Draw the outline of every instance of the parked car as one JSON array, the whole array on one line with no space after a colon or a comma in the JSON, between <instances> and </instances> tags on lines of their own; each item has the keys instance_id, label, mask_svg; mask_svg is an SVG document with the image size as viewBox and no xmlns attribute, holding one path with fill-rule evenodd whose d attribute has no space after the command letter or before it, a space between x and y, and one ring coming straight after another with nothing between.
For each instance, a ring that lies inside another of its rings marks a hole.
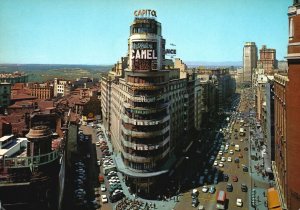
<instances>
[{"instance_id":1,"label":"parked car","mask_svg":"<svg viewBox=\"0 0 300 210\"><path fill-rule=\"evenodd\" d=\"M236 203L237 207L242 207L243 205L242 199L238 198L237 199Z\"/></svg>"},{"instance_id":2,"label":"parked car","mask_svg":"<svg viewBox=\"0 0 300 210\"><path fill-rule=\"evenodd\" d=\"M101 199L102 203L108 203L108 200L106 195L101 195Z\"/></svg>"},{"instance_id":3,"label":"parked car","mask_svg":"<svg viewBox=\"0 0 300 210\"><path fill-rule=\"evenodd\" d=\"M241 184L241 188L242 192L247 192L248 190L248 188L246 184Z\"/></svg>"},{"instance_id":4,"label":"parked car","mask_svg":"<svg viewBox=\"0 0 300 210\"><path fill-rule=\"evenodd\" d=\"M202 192L207 193L209 189L208 186L206 186L206 185L202 187Z\"/></svg>"},{"instance_id":5,"label":"parked car","mask_svg":"<svg viewBox=\"0 0 300 210\"><path fill-rule=\"evenodd\" d=\"M229 179L228 175L227 174L223 174L223 180L227 182Z\"/></svg>"},{"instance_id":6,"label":"parked car","mask_svg":"<svg viewBox=\"0 0 300 210\"><path fill-rule=\"evenodd\" d=\"M232 192L233 191L233 187L231 183L227 183L227 184L226 188L228 192Z\"/></svg>"},{"instance_id":7,"label":"parked car","mask_svg":"<svg viewBox=\"0 0 300 210\"><path fill-rule=\"evenodd\" d=\"M211 194L215 194L214 193L216 190L215 186L212 185L209 189L209 193Z\"/></svg>"},{"instance_id":8,"label":"parked car","mask_svg":"<svg viewBox=\"0 0 300 210\"><path fill-rule=\"evenodd\" d=\"M232 180L233 182L237 182L238 181L238 177L234 175L233 177L232 175Z\"/></svg>"}]
</instances>

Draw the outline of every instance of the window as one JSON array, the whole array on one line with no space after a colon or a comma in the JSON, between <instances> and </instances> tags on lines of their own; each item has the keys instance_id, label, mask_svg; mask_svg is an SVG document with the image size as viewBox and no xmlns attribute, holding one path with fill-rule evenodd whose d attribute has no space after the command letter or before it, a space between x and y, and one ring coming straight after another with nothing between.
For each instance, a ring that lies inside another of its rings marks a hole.
<instances>
[{"instance_id":1,"label":"window","mask_svg":"<svg viewBox=\"0 0 300 210\"><path fill-rule=\"evenodd\" d=\"M294 35L294 27L293 18L290 18L289 29L289 36L291 39Z\"/></svg>"}]
</instances>

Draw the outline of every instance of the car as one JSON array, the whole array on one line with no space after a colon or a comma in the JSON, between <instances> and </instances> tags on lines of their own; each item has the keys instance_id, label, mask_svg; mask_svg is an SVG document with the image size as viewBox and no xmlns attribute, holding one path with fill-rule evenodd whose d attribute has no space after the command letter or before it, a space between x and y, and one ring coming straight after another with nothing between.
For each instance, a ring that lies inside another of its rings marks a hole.
<instances>
[{"instance_id":1,"label":"car","mask_svg":"<svg viewBox=\"0 0 300 210\"><path fill-rule=\"evenodd\" d=\"M225 162L227 160L225 159L227 158L223 157L222 156L221 161Z\"/></svg>"},{"instance_id":2,"label":"car","mask_svg":"<svg viewBox=\"0 0 300 210\"><path fill-rule=\"evenodd\" d=\"M243 172L248 172L248 167L247 166L243 166Z\"/></svg>"},{"instance_id":3,"label":"car","mask_svg":"<svg viewBox=\"0 0 300 210\"><path fill-rule=\"evenodd\" d=\"M202 192L207 193L209 189L208 186L206 186L206 185L202 187Z\"/></svg>"},{"instance_id":4,"label":"car","mask_svg":"<svg viewBox=\"0 0 300 210\"><path fill-rule=\"evenodd\" d=\"M212 165L217 166L218 165L218 161L214 161L214 164Z\"/></svg>"},{"instance_id":5,"label":"car","mask_svg":"<svg viewBox=\"0 0 300 210\"><path fill-rule=\"evenodd\" d=\"M205 169L204 171L204 175L207 175L208 173L208 169Z\"/></svg>"},{"instance_id":6,"label":"car","mask_svg":"<svg viewBox=\"0 0 300 210\"><path fill-rule=\"evenodd\" d=\"M248 147L246 147L245 146L244 151L248 151Z\"/></svg>"},{"instance_id":7,"label":"car","mask_svg":"<svg viewBox=\"0 0 300 210\"><path fill-rule=\"evenodd\" d=\"M230 150L229 154L232 155L234 154L234 151L232 150Z\"/></svg>"},{"instance_id":8,"label":"car","mask_svg":"<svg viewBox=\"0 0 300 210\"><path fill-rule=\"evenodd\" d=\"M203 185L204 183L205 176L204 178L204 176L200 176L199 181L199 185Z\"/></svg>"},{"instance_id":9,"label":"car","mask_svg":"<svg viewBox=\"0 0 300 210\"><path fill-rule=\"evenodd\" d=\"M207 182L210 183L212 182L212 175L209 175L207 178Z\"/></svg>"},{"instance_id":10,"label":"car","mask_svg":"<svg viewBox=\"0 0 300 210\"><path fill-rule=\"evenodd\" d=\"M234 175L233 177L232 175L232 180L233 182L237 182L238 181L238 177Z\"/></svg>"},{"instance_id":11,"label":"car","mask_svg":"<svg viewBox=\"0 0 300 210\"><path fill-rule=\"evenodd\" d=\"M220 167L224 167L224 163L222 162L220 162L218 166Z\"/></svg>"},{"instance_id":12,"label":"car","mask_svg":"<svg viewBox=\"0 0 300 210\"><path fill-rule=\"evenodd\" d=\"M212 194L214 194L216 190L215 186L212 185L209 189L209 193Z\"/></svg>"},{"instance_id":13,"label":"car","mask_svg":"<svg viewBox=\"0 0 300 210\"><path fill-rule=\"evenodd\" d=\"M229 180L229 176L227 174L223 174L223 180L227 182Z\"/></svg>"},{"instance_id":14,"label":"car","mask_svg":"<svg viewBox=\"0 0 300 210\"><path fill-rule=\"evenodd\" d=\"M236 203L237 207L242 207L243 205L242 199L238 198L237 199Z\"/></svg>"},{"instance_id":15,"label":"car","mask_svg":"<svg viewBox=\"0 0 300 210\"><path fill-rule=\"evenodd\" d=\"M223 155L223 152L221 151L218 152L219 155Z\"/></svg>"},{"instance_id":16,"label":"car","mask_svg":"<svg viewBox=\"0 0 300 210\"><path fill-rule=\"evenodd\" d=\"M198 210L204 210L206 208L202 205L199 205Z\"/></svg>"},{"instance_id":17,"label":"car","mask_svg":"<svg viewBox=\"0 0 300 210\"><path fill-rule=\"evenodd\" d=\"M102 203L108 203L108 200L107 195L101 195L101 199Z\"/></svg>"},{"instance_id":18,"label":"car","mask_svg":"<svg viewBox=\"0 0 300 210\"><path fill-rule=\"evenodd\" d=\"M91 203L89 203L92 208L96 209L100 208L100 206L96 199L93 200L89 202Z\"/></svg>"},{"instance_id":19,"label":"car","mask_svg":"<svg viewBox=\"0 0 300 210\"><path fill-rule=\"evenodd\" d=\"M219 160L221 160L221 156L219 154L216 159Z\"/></svg>"},{"instance_id":20,"label":"car","mask_svg":"<svg viewBox=\"0 0 300 210\"><path fill-rule=\"evenodd\" d=\"M232 158L230 157L228 157L227 160L228 162L232 162Z\"/></svg>"},{"instance_id":21,"label":"car","mask_svg":"<svg viewBox=\"0 0 300 210\"><path fill-rule=\"evenodd\" d=\"M233 187L231 183L227 183L227 184L226 188L228 192L232 192L233 191Z\"/></svg>"},{"instance_id":22,"label":"car","mask_svg":"<svg viewBox=\"0 0 300 210\"><path fill-rule=\"evenodd\" d=\"M198 198L193 198L192 201L192 207L196 208L198 206L199 202Z\"/></svg>"},{"instance_id":23,"label":"car","mask_svg":"<svg viewBox=\"0 0 300 210\"><path fill-rule=\"evenodd\" d=\"M115 189L112 193L113 197L114 195L123 194L123 190L116 188L118 189Z\"/></svg>"},{"instance_id":24,"label":"car","mask_svg":"<svg viewBox=\"0 0 300 210\"><path fill-rule=\"evenodd\" d=\"M101 192L105 192L107 190L105 185L103 184L101 184L100 188Z\"/></svg>"},{"instance_id":25,"label":"car","mask_svg":"<svg viewBox=\"0 0 300 210\"><path fill-rule=\"evenodd\" d=\"M242 192L247 192L248 190L248 188L246 184L241 184L241 188Z\"/></svg>"},{"instance_id":26,"label":"car","mask_svg":"<svg viewBox=\"0 0 300 210\"><path fill-rule=\"evenodd\" d=\"M232 141L231 146L235 146L235 143L233 142Z\"/></svg>"},{"instance_id":27,"label":"car","mask_svg":"<svg viewBox=\"0 0 300 210\"><path fill-rule=\"evenodd\" d=\"M240 153L238 157L240 158L243 158L243 155L241 154Z\"/></svg>"},{"instance_id":28,"label":"car","mask_svg":"<svg viewBox=\"0 0 300 210\"><path fill-rule=\"evenodd\" d=\"M245 140L241 139L240 138L240 142L243 142Z\"/></svg>"},{"instance_id":29,"label":"car","mask_svg":"<svg viewBox=\"0 0 300 210\"><path fill-rule=\"evenodd\" d=\"M197 197L198 197L199 193L199 192L197 189L193 189L191 194L192 198Z\"/></svg>"},{"instance_id":30,"label":"car","mask_svg":"<svg viewBox=\"0 0 300 210\"><path fill-rule=\"evenodd\" d=\"M113 203L118 201L122 199L125 195L122 193L117 193L119 194L111 195L109 198L112 203Z\"/></svg>"},{"instance_id":31,"label":"car","mask_svg":"<svg viewBox=\"0 0 300 210\"><path fill-rule=\"evenodd\" d=\"M237 163L239 163L239 158L235 158L234 162Z\"/></svg>"}]
</instances>

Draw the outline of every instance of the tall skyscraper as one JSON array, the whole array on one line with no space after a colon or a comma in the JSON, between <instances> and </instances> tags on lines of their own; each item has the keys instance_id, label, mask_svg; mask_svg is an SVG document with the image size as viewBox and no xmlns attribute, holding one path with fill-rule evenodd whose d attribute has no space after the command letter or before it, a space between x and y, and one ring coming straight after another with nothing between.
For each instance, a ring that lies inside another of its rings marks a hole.
<instances>
[{"instance_id":1,"label":"tall skyscraper","mask_svg":"<svg viewBox=\"0 0 300 210\"><path fill-rule=\"evenodd\" d=\"M300 163L299 159L300 147L300 140L299 142L300 131L299 127L300 123L300 93L299 89L300 85L300 7L300 0L294 0L294 5L288 8L289 30L289 38L287 59L288 63L288 71L287 76L275 74L275 164L273 164L276 186L280 194L282 209L288 209L292 210L300 208Z\"/></svg>"},{"instance_id":2,"label":"tall skyscraper","mask_svg":"<svg viewBox=\"0 0 300 210\"><path fill-rule=\"evenodd\" d=\"M243 49L243 82L246 83L251 83L252 81L252 73L253 69L257 67L257 48L255 42L246 42Z\"/></svg>"}]
</instances>

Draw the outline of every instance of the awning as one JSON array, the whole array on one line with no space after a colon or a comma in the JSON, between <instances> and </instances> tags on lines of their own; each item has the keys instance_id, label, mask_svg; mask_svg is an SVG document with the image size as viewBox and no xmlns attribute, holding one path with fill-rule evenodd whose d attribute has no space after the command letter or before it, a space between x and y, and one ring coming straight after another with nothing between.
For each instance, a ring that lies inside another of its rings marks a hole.
<instances>
[{"instance_id":1,"label":"awning","mask_svg":"<svg viewBox=\"0 0 300 210\"><path fill-rule=\"evenodd\" d=\"M279 198L279 195L277 190L274 189L276 188L272 188L268 189L267 197L268 205L268 209L271 210L282 210Z\"/></svg>"}]
</instances>

